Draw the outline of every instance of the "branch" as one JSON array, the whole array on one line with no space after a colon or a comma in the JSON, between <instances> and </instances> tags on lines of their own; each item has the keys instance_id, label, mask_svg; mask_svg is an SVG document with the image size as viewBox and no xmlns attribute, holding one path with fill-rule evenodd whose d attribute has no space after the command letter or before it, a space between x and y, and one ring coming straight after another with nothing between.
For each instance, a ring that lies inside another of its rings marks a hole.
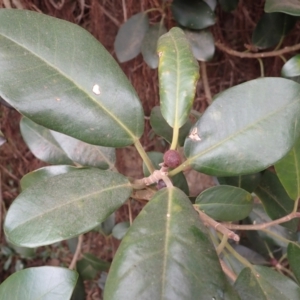
<instances>
[{"instance_id":1,"label":"branch","mask_svg":"<svg viewBox=\"0 0 300 300\"><path fill-rule=\"evenodd\" d=\"M70 271L71 270L75 269L76 263L80 254L83 241L83 235L80 235L78 238L78 242L75 253L69 266Z\"/></svg>"},{"instance_id":2,"label":"branch","mask_svg":"<svg viewBox=\"0 0 300 300\"><path fill-rule=\"evenodd\" d=\"M300 44L297 44L293 46L289 46L279 50L276 50L267 52L257 53L241 52L231 49L226 46L217 40L215 43L216 47L220 49L221 51L225 52L230 55L235 56L242 58L261 58L279 56L287 53L296 51L300 50Z\"/></svg>"}]
</instances>

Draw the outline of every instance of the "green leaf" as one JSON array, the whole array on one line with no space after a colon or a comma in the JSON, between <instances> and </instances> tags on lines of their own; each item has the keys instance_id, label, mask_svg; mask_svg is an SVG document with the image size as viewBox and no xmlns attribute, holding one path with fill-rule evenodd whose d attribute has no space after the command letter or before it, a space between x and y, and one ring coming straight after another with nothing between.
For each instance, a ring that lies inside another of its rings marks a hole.
<instances>
[{"instance_id":1,"label":"green leaf","mask_svg":"<svg viewBox=\"0 0 300 300\"><path fill-rule=\"evenodd\" d=\"M278 177L281 183L292 200L297 200L300 195L300 139L298 139L294 146L288 154L278 162L274 166Z\"/></svg>"},{"instance_id":2,"label":"green leaf","mask_svg":"<svg viewBox=\"0 0 300 300\"><path fill-rule=\"evenodd\" d=\"M41 160L51 164L73 164L72 160L69 158L52 135L50 130L33 122L27 118L22 118L20 122L20 130L23 138L28 147L35 156L36 157Z\"/></svg>"},{"instance_id":3,"label":"green leaf","mask_svg":"<svg viewBox=\"0 0 300 300\"><path fill-rule=\"evenodd\" d=\"M86 232L94 228L102 222L125 202L131 193L131 185L125 177L117 173L95 169L80 169L69 173L62 174L42 180L24 190L16 199L9 208L5 221L4 227L8 240L15 245L30 247L34 247L53 243L73 237Z\"/></svg>"},{"instance_id":4,"label":"green leaf","mask_svg":"<svg viewBox=\"0 0 300 300\"><path fill-rule=\"evenodd\" d=\"M86 300L86 296L84 283L81 277L79 276L71 298L71 300Z\"/></svg>"},{"instance_id":5,"label":"green leaf","mask_svg":"<svg viewBox=\"0 0 300 300\"><path fill-rule=\"evenodd\" d=\"M300 289L297 284L287 277L275 271L268 267L260 266L254 266L251 268L247 267L242 270L234 284L235 289L237 290L242 300L251 300L255 299L264 300L298 300L300 297Z\"/></svg>"},{"instance_id":6,"label":"green leaf","mask_svg":"<svg viewBox=\"0 0 300 300\"><path fill-rule=\"evenodd\" d=\"M78 277L78 274L74 271L64 268L45 266L41 267L29 268L15 273L6 279L0 286L0 299L11 300L21 299L24 300L53 299L58 300L63 300L70 299Z\"/></svg>"},{"instance_id":7,"label":"green leaf","mask_svg":"<svg viewBox=\"0 0 300 300\"><path fill-rule=\"evenodd\" d=\"M252 44L261 49L269 48L277 45L281 40L294 26L297 19L294 17L281 13L265 13L261 18L257 24L254 30L252 37Z\"/></svg>"},{"instance_id":8,"label":"green leaf","mask_svg":"<svg viewBox=\"0 0 300 300\"><path fill-rule=\"evenodd\" d=\"M209 5L205 2L200 0L201 1L181 0L174 0L171 5L171 8L174 19L181 25L190 29L203 29L207 27L211 26L215 24L215 16L212 10Z\"/></svg>"},{"instance_id":9,"label":"green leaf","mask_svg":"<svg viewBox=\"0 0 300 300\"><path fill-rule=\"evenodd\" d=\"M155 24L150 26L143 40L141 48L141 52L144 60L150 68L155 69L158 67L157 43L160 36L166 33L167 29L161 23L157 23Z\"/></svg>"},{"instance_id":10,"label":"green leaf","mask_svg":"<svg viewBox=\"0 0 300 300\"><path fill-rule=\"evenodd\" d=\"M288 78L290 78L300 76L300 54L294 56L287 61L282 68L281 72L281 76Z\"/></svg>"},{"instance_id":11,"label":"green leaf","mask_svg":"<svg viewBox=\"0 0 300 300\"><path fill-rule=\"evenodd\" d=\"M168 124L162 115L161 111L160 106L154 106L152 110L150 116L150 123L153 130L157 135L162 136L165 140L171 144L172 141L173 131L172 127ZM179 137L178 142L180 146L183 146L185 139L187 136L193 123L188 119L186 123L180 128L179 133Z\"/></svg>"},{"instance_id":12,"label":"green leaf","mask_svg":"<svg viewBox=\"0 0 300 300\"><path fill-rule=\"evenodd\" d=\"M258 185L260 181L262 176L261 173L254 173L256 174L240 175L232 177L219 177L217 178L218 182L222 185L229 185L239 187L249 192L250 193L252 193Z\"/></svg>"},{"instance_id":13,"label":"green leaf","mask_svg":"<svg viewBox=\"0 0 300 300\"><path fill-rule=\"evenodd\" d=\"M1 130L0 131L0 147L5 143L6 143L7 140L5 138Z\"/></svg>"},{"instance_id":14,"label":"green leaf","mask_svg":"<svg viewBox=\"0 0 300 300\"><path fill-rule=\"evenodd\" d=\"M293 243L289 243L287 251L288 257L289 265L293 272L298 282L299 284L300 282L300 245L298 242L297 244Z\"/></svg>"},{"instance_id":15,"label":"green leaf","mask_svg":"<svg viewBox=\"0 0 300 300\"><path fill-rule=\"evenodd\" d=\"M208 61L212 59L215 51L214 39L213 36L210 31L205 30L199 31L194 31L184 30L185 34L190 44L191 49L194 56L198 61Z\"/></svg>"},{"instance_id":16,"label":"green leaf","mask_svg":"<svg viewBox=\"0 0 300 300\"><path fill-rule=\"evenodd\" d=\"M181 190L187 195L189 195L189 189L187 181L185 176L181 171L171 178L173 185L177 187ZM153 152L155 151L151 152L147 152L147 154L152 163L156 170L162 168L158 165L163 162L163 153L159 152ZM145 164L143 162L143 172L145 177L151 176Z\"/></svg>"},{"instance_id":17,"label":"green leaf","mask_svg":"<svg viewBox=\"0 0 300 300\"><path fill-rule=\"evenodd\" d=\"M293 146L300 133L300 85L290 80L279 78L263 78L252 80L229 89L219 94L197 122L186 141L184 147L187 159L186 164L190 164L193 168L200 172L216 176L233 176L258 172L273 164L284 156Z\"/></svg>"},{"instance_id":18,"label":"green leaf","mask_svg":"<svg viewBox=\"0 0 300 300\"><path fill-rule=\"evenodd\" d=\"M126 233L130 227L130 226L129 222L119 222L121 223L116 224L113 229L112 232L113 237L119 240L122 240Z\"/></svg>"},{"instance_id":19,"label":"green leaf","mask_svg":"<svg viewBox=\"0 0 300 300\"><path fill-rule=\"evenodd\" d=\"M101 233L102 233L107 236L111 235L113 228L115 225L116 220L115 215L115 213L114 213L110 215L105 221L101 223L100 227Z\"/></svg>"},{"instance_id":20,"label":"green leaf","mask_svg":"<svg viewBox=\"0 0 300 300\"><path fill-rule=\"evenodd\" d=\"M148 15L144 12L142 12L134 15L130 18L120 27L115 40L114 47L118 60L122 63L130 60L136 57L140 52L143 39L149 27L149 22Z\"/></svg>"},{"instance_id":21,"label":"green leaf","mask_svg":"<svg viewBox=\"0 0 300 300\"><path fill-rule=\"evenodd\" d=\"M276 12L280 12L295 16L299 16L300 14L300 4L298 0L266 0L264 10L269 13Z\"/></svg>"},{"instance_id":22,"label":"green leaf","mask_svg":"<svg viewBox=\"0 0 300 300\"><path fill-rule=\"evenodd\" d=\"M66 165L61 165L59 166L49 166L41 168L26 174L26 175L22 177L21 182L20 180L21 189L24 190L30 186L33 185L37 184L38 182L51 177L71 172L76 171L79 169L77 168L72 166Z\"/></svg>"},{"instance_id":23,"label":"green leaf","mask_svg":"<svg viewBox=\"0 0 300 300\"><path fill-rule=\"evenodd\" d=\"M239 2L239 0L218 0L219 3L222 9L227 12L230 12L236 9Z\"/></svg>"},{"instance_id":24,"label":"green leaf","mask_svg":"<svg viewBox=\"0 0 300 300\"><path fill-rule=\"evenodd\" d=\"M189 44L183 32L180 28L174 27L167 33L160 37L157 49L159 56L159 87L160 93L161 113L171 127L178 130L181 127L186 123L192 106L195 95L196 84L199 77L199 68L198 64L190 50Z\"/></svg>"},{"instance_id":25,"label":"green leaf","mask_svg":"<svg viewBox=\"0 0 300 300\"><path fill-rule=\"evenodd\" d=\"M244 190L240 188L231 186L223 185L212 187L202 192L196 199L195 203L204 213L217 220L224 221L236 221L241 220L248 216L251 211L253 207L253 200L251 194Z\"/></svg>"},{"instance_id":26,"label":"green leaf","mask_svg":"<svg viewBox=\"0 0 300 300\"><path fill-rule=\"evenodd\" d=\"M214 11L217 5L217 0L202 0L212 9L210 10Z\"/></svg>"},{"instance_id":27,"label":"green leaf","mask_svg":"<svg viewBox=\"0 0 300 300\"><path fill-rule=\"evenodd\" d=\"M0 95L20 112L36 123L52 130L60 132L91 144L113 147L122 147L133 143L143 134L144 116L141 104L134 89L116 62L100 43L90 34L80 27L68 22L31 11L1 9L0 14Z\"/></svg>"},{"instance_id":28,"label":"green leaf","mask_svg":"<svg viewBox=\"0 0 300 300\"><path fill-rule=\"evenodd\" d=\"M254 191L261 201L267 213L272 220L277 219L285 216L293 211L294 205L295 202L290 198L281 184L276 174L270 171L266 170L259 185ZM296 230L298 221L295 219L288 222L281 224L284 226L292 230Z\"/></svg>"},{"instance_id":29,"label":"green leaf","mask_svg":"<svg viewBox=\"0 0 300 300\"><path fill-rule=\"evenodd\" d=\"M221 269L214 247L207 236L207 232L186 195L176 188L166 188L157 192L138 216L122 241L111 266L104 292L104 300L111 300L120 299L124 300L141 299L195 299L195 295L201 295L201 299L237 299L227 281ZM232 297L227 297L229 292Z\"/></svg>"}]
</instances>

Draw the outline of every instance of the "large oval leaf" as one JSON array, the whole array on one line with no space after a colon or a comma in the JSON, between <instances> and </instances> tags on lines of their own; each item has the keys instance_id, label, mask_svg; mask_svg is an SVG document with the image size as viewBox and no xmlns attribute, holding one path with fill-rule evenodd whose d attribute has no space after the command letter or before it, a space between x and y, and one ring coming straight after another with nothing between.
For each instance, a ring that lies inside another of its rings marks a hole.
<instances>
[{"instance_id":1,"label":"large oval leaf","mask_svg":"<svg viewBox=\"0 0 300 300\"><path fill-rule=\"evenodd\" d=\"M238 277L234 285L240 296L244 300L251 300L255 299L264 300L296 300L300 299L300 289L298 285L286 276L283 275L275 271L268 267L260 266L255 266L251 268L244 268Z\"/></svg>"},{"instance_id":2,"label":"large oval leaf","mask_svg":"<svg viewBox=\"0 0 300 300\"><path fill-rule=\"evenodd\" d=\"M296 16L300 16L300 4L298 0L266 0L264 10L269 13L276 12L281 12L292 15Z\"/></svg>"},{"instance_id":3,"label":"large oval leaf","mask_svg":"<svg viewBox=\"0 0 300 300\"><path fill-rule=\"evenodd\" d=\"M189 44L183 32L180 28L174 27L170 31L159 38L157 50L159 55L159 85L160 93L161 113L171 127L177 130L186 123L195 95L196 83L199 77L199 67L190 49Z\"/></svg>"},{"instance_id":4,"label":"large oval leaf","mask_svg":"<svg viewBox=\"0 0 300 300\"><path fill-rule=\"evenodd\" d=\"M73 164L73 162L67 155L54 138L50 130L33 122L27 118L22 118L20 122L20 130L23 138L28 147L35 157L50 164Z\"/></svg>"},{"instance_id":5,"label":"large oval leaf","mask_svg":"<svg viewBox=\"0 0 300 300\"><path fill-rule=\"evenodd\" d=\"M14 244L22 246L33 247L44 245L71 238L88 231L94 228L102 222L125 202L131 193L131 186L127 179L123 176L117 173L95 169L79 169L75 171L51 177L40 181L35 185L31 185L19 195L9 208L5 221L4 229L7 236L8 240Z\"/></svg>"},{"instance_id":6,"label":"large oval leaf","mask_svg":"<svg viewBox=\"0 0 300 300\"><path fill-rule=\"evenodd\" d=\"M298 76L300 76L300 54L294 56L286 62L282 68L281 73L282 76L285 77L290 78Z\"/></svg>"},{"instance_id":7,"label":"large oval leaf","mask_svg":"<svg viewBox=\"0 0 300 300\"><path fill-rule=\"evenodd\" d=\"M285 155L292 147L299 135L300 131L300 85L290 80L279 78L263 78L250 81L231 88L217 95L215 99L195 125L185 143L185 152L187 159L186 165L189 164L198 171L217 176L230 176L253 173L260 171L273 164Z\"/></svg>"},{"instance_id":8,"label":"large oval leaf","mask_svg":"<svg viewBox=\"0 0 300 300\"><path fill-rule=\"evenodd\" d=\"M224 221L236 221L241 220L247 217L251 211L253 207L253 200L251 194L244 190L240 188L227 185L222 185L208 188L200 194L196 199L195 204L204 212L211 217L217 220Z\"/></svg>"},{"instance_id":9,"label":"large oval leaf","mask_svg":"<svg viewBox=\"0 0 300 300\"><path fill-rule=\"evenodd\" d=\"M167 188L159 191L146 206L136 219L121 243L110 269L104 292L104 299L110 300L155 299L184 299L188 300L201 299L237 299L229 286L221 269L213 246L207 236L207 232L198 217L186 195L176 188Z\"/></svg>"},{"instance_id":10,"label":"large oval leaf","mask_svg":"<svg viewBox=\"0 0 300 300\"><path fill-rule=\"evenodd\" d=\"M282 159L274 165L278 177L281 183L285 189L291 199L296 200L300 195L300 139L298 139L294 146L288 154Z\"/></svg>"},{"instance_id":11,"label":"large oval leaf","mask_svg":"<svg viewBox=\"0 0 300 300\"><path fill-rule=\"evenodd\" d=\"M130 60L137 56L140 52L143 39L149 27L149 22L148 15L144 12L142 12L134 15L130 18L120 27L115 40L114 46L117 58L121 62L125 62Z\"/></svg>"},{"instance_id":12,"label":"large oval leaf","mask_svg":"<svg viewBox=\"0 0 300 300\"><path fill-rule=\"evenodd\" d=\"M21 10L9 10L1 9L0 14L0 95L20 112L35 122L50 129L61 132L91 144L115 147L120 147L134 143L143 134L143 111L136 93L131 85L115 61L100 43L85 30L76 25L38 13Z\"/></svg>"},{"instance_id":13,"label":"large oval leaf","mask_svg":"<svg viewBox=\"0 0 300 300\"><path fill-rule=\"evenodd\" d=\"M297 20L296 18L286 14L280 13L267 13L262 16L254 30L252 37L252 44L261 49L272 47L277 45L284 36L292 29L295 24Z\"/></svg>"},{"instance_id":14,"label":"large oval leaf","mask_svg":"<svg viewBox=\"0 0 300 300\"><path fill-rule=\"evenodd\" d=\"M70 299L78 277L78 274L74 271L64 268L47 266L41 267L29 268L15 273L6 279L0 286L0 299L11 300L15 300L19 299L26 300L53 299L58 300L63 300Z\"/></svg>"},{"instance_id":15,"label":"large oval leaf","mask_svg":"<svg viewBox=\"0 0 300 300\"><path fill-rule=\"evenodd\" d=\"M215 16L212 10L208 4L204 1L178 0L174 0L172 3L171 8L174 19L181 25L188 28L193 29L202 29L210 26L215 24Z\"/></svg>"}]
</instances>

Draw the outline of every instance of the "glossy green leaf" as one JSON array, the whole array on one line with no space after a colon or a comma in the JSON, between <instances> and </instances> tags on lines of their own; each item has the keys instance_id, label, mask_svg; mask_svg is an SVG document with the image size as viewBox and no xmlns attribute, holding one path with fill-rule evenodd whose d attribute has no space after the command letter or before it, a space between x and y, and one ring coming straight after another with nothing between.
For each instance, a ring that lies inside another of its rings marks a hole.
<instances>
[{"instance_id":1,"label":"glossy green leaf","mask_svg":"<svg viewBox=\"0 0 300 300\"><path fill-rule=\"evenodd\" d=\"M206 230L186 195L176 188L166 188L157 192L140 213L122 241L111 266L104 292L104 300L161 299L179 299L194 300L196 295L201 295L201 299L238 299L227 282L221 268L213 246L207 235Z\"/></svg>"},{"instance_id":2,"label":"glossy green leaf","mask_svg":"<svg viewBox=\"0 0 300 300\"><path fill-rule=\"evenodd\" d=\"M60 132L91 144L113 147L121 147L134 143L143 133L144 116L141 104L134 89L116 62L100 43L90 34L79 26L68 22L31 11L1 9L0 14L0 95L20 112L36 123L52 130Z\"/></svg>"},{"instance_id":3,"label":"glossy green leaf","mask_svg":"<svg viewBox=\"0 0 300 300\"><path fill-rule=\"evenodd\" d=\"M71 300L86 300L86 296L84 283L81 277L79 276L71 298Z\"/></svg>"},{"instance_id":4,"label":"glossy green leaf","mask_svg":"<svg viewBox=\"0 0 300 300\"><path fill-rule=\"evenodd\" d=\"M160 36L166 33L168 31L167 30L164 25L163 26L160 22L150 26L143 40L141 47L141 51L144 60L150 68L155 69L158 67L157 43Z\"/></svg>"},{"instance_id":5,"label":"glossy green leaf","mask_svg":"<svg viewBox=\"0 0 300 300\"><path fill-rule=\"evenodd\" d=\"M181 25L190 29L203 29L207 27L211 26L215 24L215 16L212 10L208 4L204 1L182 0L174 0L171 5L171 8L174 19Z\"/></svg>"},{"instance_id":6,"label":"glossy green leaf","mask_svg":"<svg viewBox=\"0 0 300 300\"><path fill-rule=\"evenodd\" d=\"M30 186L36 184L40 181L44 180L48 178L62 174L71 172L76 171L79 169L77 168L72 166L66 165L62 165L58 166L49 166L41 168L26 174L26 175L22 177L21 182L20 180L21 189L24 190Z\"/></svg>"},{"instance_id":7,"label":"glossy green leaf","mask_svg":"<svg viewBox=\"0 0 300 300\"><path fill-rule=\"evenodd\" d=\"M294 56L287 61L282 68L281 72L281 76L289 78L300 76L300 54Z\"/></svg>"},{"instance_id":8,"label":"glossy green leaf","mask_svg":"<svg viewBox=\"0 0 300 300\"><path fill-rule=\"evenodd\" d=\"M19 299L26 300L52 299L59 300L63 300L70 299L78 277L78 274L74 271L64 268L47 266L41 267L29 268L15 273L6 279L0 286L0 299L11 300L15 300Z\"/></svg>"},{"instance_id":9,"label":"glossy green leaf","mask_svg":"<svg viewBox=\"0 0 300 300\"><path fill-rule=\"evenodd\" d=\"M210 10L214 11L217 5L217 0L202 0L212 9Z\"/></svg>"},{"instance_id":10,"label":"glossy green leaf","mask_svg":"<svg viewBox=\"0 0 300 300\"><path fill-rule=\"evenodd\" d=\"M299 284L300 282L300 244L298 243L289 243L287 251L288 257L289 265L295 276Z\"/></svg>"},{"instance_id":11,"label":"glossy green leaf","mask_svg":"<svg viewBox=\"0 0 300 300\"><path fill-rule=\"evenodd\" d=\"M258 186L254 191L261 201L262 202L267 213L271 219L277 219L285 216L293 211L294 205L295 202L290 198L281 184L276 174L272 172L267 170L264 174ZM294 230L296 230L298 221L295 219L287 223L282 223L282 225Z\"/></svg>"},{"instance_id":12,"label":"glossy green leaf","mask_svg":"<svg viewBox=\"0 0 300 300\"><path fill-rule=\"evenodd\" d=\"M222 9L227 12L230 12L236 9L239 2L239 0L218 0L219 3Z\"/></svg>"},{"instance_id":13,"label":"glossy green leaf","mask_svg":"<svg viewBox=\"0 0 300 300\"><path fill-rule=\"evenodd\" d=\"M229 185L238 187L243 189L249 192L250 193L252 193L258 185L260 181L262 176L261 173L254 173L256 174L240 175L232 177L219 177L217 178L218 182L222 185Z\"/></svg>"},{"instance_id":14,"label":"glossy green leaf","mask_svg":"<svg viewBox=\"0 0 300 300\"><path fill-rule=\"evenodd\" d=\"M96 167L102 169L112 169L116 161L116 154L114 148L108 147L99 146L88 144L72 137L63 134L55 131L51 131L52 135L59 145L68 156L71 160L83 166Z\"/></svg>"},{"instance_id":15,"label":"glossy green leaf","mask_svg":"<svg viewBox=\"0 0 300 300\"><path fill-rule=\"evenodd\" d=\"M185 30L185 34L190 44L191 49L195 58L199 61L208 61L212 59L215 51L214 39L213 36L210 31L205 30L199 31L191 31Z\"/></svg>"},{"instance_id":16,"label":"glossy green leaf","mask_svg":"<svg viewBox=\"0 0 300 300\"><path fill-rule=\"evenodd\" d=\"M197 122L186 141L184 146L187 159L186 164L190 164L197 171L216 176L233 176L258 172L273 164L283 157L293 146L300 133L300 85L290 80L279 78L262 78L249 81L229 89L219 94Z\"/></svg>"},{"instance_id":17,"label":"glossy green leaf","mask_svg":"<svg viewBox=\"0 0 300 300\"><path fill-rule=\"evenodd\" d=\"M159 38L157 50L159 55L159 83L160 95L161 113L169 125L176 130L183 126L187 121L193 102L195 95L196 84L199 77L199 67L190 49L189 44L183 32L180 28L175 27Z\"/></svg>"},{"instance_id":18,"label":"glossy green leaf","mask_svg":"<svg viewBox=\"0 0 300 300\"><path fill-rule=\"evenodd\" d=\"M202 211L214 219L222 221L237 221L243 219L248 216L251 211L253 207L253 200L251 194L244 190L240 188L232 186L226 185L221 185L209 188L202 192L196 199L195 203L198 207Z\"/></svg>"},{"instance_id":19,"label":"glossy green leaf","mask_svg":"<svg viewBox=\"0 0 300 300\"><path fill-rule=\"evenodd\" d=\"M173 185L177 187L181 190L187 195L189 195L189 189L187 181L185 175L181 172L179 172L179 173L172 177L171 180L173 183ZM153 152L155 151L151 152L147 152L148 156L152 163L155 168L159 170L161 167L158 165L163 162L163 153L159 152ZM145 177L150 176L150 174L145 164L143 162L143 172Z\"/></svg>"},{"instance_id":20,"label":"glossy green leaf","mask_svg":"<svg viewBox=\"0 0 300 300\"><path fill-rule=\"evenodd\" d=\"M115 225L116 221L115 213L114 213L110 215L105 221L101 223L100 228L101 233L102 233L107 236L111 235L113 229Z\"/></svg>"},{"instance_id":21,"label":"glossy green leaf","mask_svg":"<svg viewBox=\"0 0 300 300\"><path fill-rule=\"evenodd\" d=\"M160 106L156 106L151 110L150 119L150 123L153 130L157 135L162 136L165 140L171 144L172 141L173 131L172 127L168 124L162 115L161 111ZM189 132L192 125L192 122L188 119L186 123L180 128L179 133L179 137L178 142L180 146L183 146L185 140Z\"/></svg>"},{"instance_id":22,"label":"glossy green leaf","mask_svg":"<svg viewBox=\"0 0 300 300\"><path fill-rule=\"evenodd\" d=\"M280 247L281 248L286 249L288 245L289 241L295 241L297 238L295 231L293 231L280 225L274 225L264 230L254 231L247 231L247 238L252 242L252 247L264 256L269 257L269 251L273 252ZM272 221L270 217L266 213L262 205L260 204L255 204L253 209L249 215L244 221L244 224L263 224Z\"/></svg>"},{"instance_id":23,"label":"glossy green leaf","mask_svg":"<svg viewBox=\"0 0 300 300\"><path fill-rule=\"evenodd\" d=\"M298 0L266 0L264 10L269 13L276 12L280 12L296 16L300 16L300 4Z\"/></svg>"},{"instance_id":24,"label":"glossy green leaf","mask_svg":"<svg viewBox=\"0 0 300 300\"><path fill-rule=\"evenodd\" d=\"M294 17L286 14L280 13L265 13L261 18L257 24L254 30L252 37L252 44L261 49L272 47L277 45L281 40L294 26L297 19Z\"/></svg>"},{"instance_id":25,"label":"glossy green leaf","mask_svg":"<svg viewBox=\"0 0 300 300\"><path fill-rule=\"evenodd\" d=\"M300 139L298 139L294 146L288 154L282 159L274 165L277 175L281 183L292 200L297 200L300 195Z\"/></svg>"},{"instance_id":26,"label":"glossy green leaf","mask_svg":"<svg viewBox=\"0 0 300 300\"><path fill-rule=\"evenodd\" d=\"M149 27L149 22L148 15L143 12L134 15L130 18L120 27L115 40L114 47L117 57L120 62L125 62L130 60L134 58L139 54L141 50L141 46L146 33Z\"/></svg>"},{"instance_id":27,"label":"glossy green leaf","mask_svg":"<svg viewBox=\"0 0 300 300\"><path fill-rule=\"evenodd\" d=\"M113 237L119 240L122 240L125 235L130 227L130 226L129 222L121 222L117 224L116 224L113 229L112 232Z\"/></svg>"},{"instance_id":28,"label":"glossy green leaf","mask_svg":"<svg viewBox=\"0 0 300 300\"><path fill-rule=\"evenodd\" d=\"M34 155L36 157L41 160L51 164L73 164L72 160L70 159L54 138L50 130L33 122L27 118L22 118L20 122L20 130L23 138L28 147Z\"/></svg>"},{"instance_id":29,"label":"glossy green leaf","mask_svg":"<svg viewBox=\"0 0 300 300\"><path fill-rule=\"evenodd\" d=\"M5 138L1 130L0 131L0 147L5 143L6 143L7 140Z\"/></svg>"},{"instance_id":30,"label":"glossy green leaf","mask_svg":"<svg viewBox=\"0 0 300 300\"><path fill-rule=\"evenodd\" d=\"M79 170L68 173L57 175L38 182L36 185L31 185L20 194L12 204L9 209L5 220L4 227L5 232L8 239L11 243L22 246L33 247L50 244L58 241L65 240L86 232L94 228L102 222L125 202L131 193L131 185L125 177L117 173L95 169L77 169Z\"/></svg>"},{"instance_id":31,"label":"glossy green leaf","mask_svg":"<svg viewBox=\"0 0 300 300\"><path fill-rule=\"evenodd\" d=\"M247 267L242 270L237 279L234 285L235 288L238 292L242 300L251 300L255 299L264 300L298 300L300 297L300 288L297 284L287 277L275 271L268 267L260 266L254 266L251 268Z\"/></svg>"}]
</instances>

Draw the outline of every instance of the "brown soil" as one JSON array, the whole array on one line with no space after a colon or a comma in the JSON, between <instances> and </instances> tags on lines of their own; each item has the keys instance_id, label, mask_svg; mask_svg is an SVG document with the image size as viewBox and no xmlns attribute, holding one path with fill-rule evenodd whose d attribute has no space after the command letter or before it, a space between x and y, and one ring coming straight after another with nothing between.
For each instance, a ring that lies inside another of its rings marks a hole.
<instances>
[{"instance_id":1,"label":"brown soil","mask_svg":"<svg viewBox=\"0 0 300 300\"><path fill-rule=\"evenodd\" d=\"M89 31L114 55L113 44L118 28L124 21L124 15L129 17L136 13L151 8L160 6L161 0L145 0L139 1L127 0L125 7L121 6L123 1L117 0L108 1L104 0L63 1L53 0L40 1L36 0L0 0L0 7L15 7L37 11L78 24ZM0 115L1 129L8 141L0 150L0 174L1 182L0 215L2 224L9 206L19 193L19 182L23 175L44 165L46 165L32 155L23 141L19 131L19 124L20 115L15 111L0 105ZM217 23L211 29L215 39L236 50L245 51L245 45L251 45L251 34L256 24L263 12L264 1L249 1L241 0L238 7L233 13L226 13L217 8ZM236 84L260 77L260 69L258 59L244 59L216 50L215 56L212 62L207 63L208 80L211 93L214 95ZM136 59L120 65L136 89L144 106L145 116L149 116L152 107L159 104L157 70L151 70L143 61L140 54ZM89 233L84 236L83 252L91 252L103 259L111 260L118 245L116 240L108 240L95 233ZM141 166L141 160L132 146L118 150L118 167L121 172L132 177L138 178L142 177ZM204 189L214 184L211 177L189 170L187 175L192 194L195 195ZM47 264L62 265L68 265L72 257L66 246L64 245L65 256L52 258L45 262L40 259L24 262L26 266ZM264 59L265 76L280 76L280 70L283 64L280 57ZM201 113L208 106L201 78L197 86L197 92L193 108ZM142 143L147 151L160 150L165 150L148 139L150 127L146 120L146 129L142 139ZM101 291L94 282L88 282L87 287L88 299L101 299ZM293 45L299 42L299 23L296 27L285 39L284 45ZM117 217L119 221L129 220L129 207L125 205L118 212ZM0 282L15 270L11 267L6 273L3 269L4 257L0 259ZM137 215L143 205L140 201L131 205L130 210L133 217ZM164 24L169 28L176 25L168 10ZM150 19L151 23L159 21L159 13L150 13ZM6 245L4 236L0 229L1 245ZM57 253L57 248L52 248L53 253ZM289 53L286 58L290 57L293 53Z\"/></svg>"}]
</instances>

